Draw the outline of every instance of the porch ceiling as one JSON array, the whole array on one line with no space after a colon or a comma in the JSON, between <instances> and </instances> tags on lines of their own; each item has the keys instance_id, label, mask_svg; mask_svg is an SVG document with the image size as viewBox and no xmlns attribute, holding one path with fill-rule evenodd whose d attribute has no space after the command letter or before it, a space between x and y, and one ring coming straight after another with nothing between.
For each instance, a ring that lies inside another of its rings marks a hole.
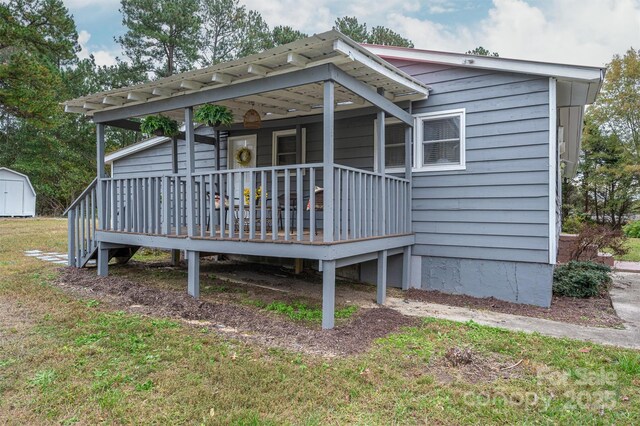
<instances>
[{"instance_id":1,"label":"porch ceiling","mask_svg":"<svg viewBox=\"0 0 640 426\"><path fill-rule=\"evenodd\" d=\"M141 104L147 104L193 93L202 92L327 64L333 64L346 73L375 90L383 89L386 98L394 102L421 99L428 97L429 87L373 54L339 32L333 30L240 59L180 74L143 84L97 93L64 102L65 111L92 116L97 112L110 111ZM215 102L230 107L239 123L246 111L253 108L259 112L264 120L321 113L323 100L323 88L321 82L304 85ZM339 85L335 87L336 111L362 107L370 105L366 100ZM162 112L181 121L185 114L180 108Z\"/></svg>"}]
</instances>

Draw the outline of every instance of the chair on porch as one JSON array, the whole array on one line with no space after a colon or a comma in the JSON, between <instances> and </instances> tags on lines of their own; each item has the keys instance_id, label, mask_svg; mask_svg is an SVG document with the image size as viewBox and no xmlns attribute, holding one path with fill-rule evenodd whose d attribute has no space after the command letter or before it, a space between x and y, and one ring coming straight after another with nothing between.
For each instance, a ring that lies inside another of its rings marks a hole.
<instances>
[{"instance_id":1,"label":"chair on porch","mask_svg":"<svg viewBox=\"0 0 640 426\"><path fill-rule=\"evenodd\" d=\"M315 195L315 199L314 203L315 207L315 211L318 212L318 211L323 212L324 196L324 188L316 186L314 190ZM319 218L317 214L315 216L315 233L317 236L318 230L318 222ZM309 211L311 210L311 197L308 198L306 205L306 210Z\"/></svg>"}]
</instances>

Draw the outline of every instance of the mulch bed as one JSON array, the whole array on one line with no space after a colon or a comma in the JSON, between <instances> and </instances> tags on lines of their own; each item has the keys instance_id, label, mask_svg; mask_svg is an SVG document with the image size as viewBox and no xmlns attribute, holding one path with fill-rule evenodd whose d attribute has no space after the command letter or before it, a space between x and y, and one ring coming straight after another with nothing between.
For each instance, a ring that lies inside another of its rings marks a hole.
<instances>
[{"instance_id":1,"label":"mulch bed","mask_svg":"<svg viewBox=\"0 0 640 426\"><path fill-rule=\"evenodd\" d=\"M411 289L404 294L406 299L446 305L470 308L545 319L588 326L620 328L624 322L615 314L608 292L598 297L582 299L557 296L553 297L551 307L546 308L503 301L493 298L477 298L472 296L447 294L437 291L430 291Z\"/></svg>"},{"instance_id":2,"label":"mulch bed","mask_svg":"<svg viewBox=\"0 0 640 426\"><path fill-rule=\"evenodd\" d=\"M219 303L193 299L184 292L165 290L143 285L121 277L96 277L95 271L72 268L61 268L61 273L55 284L63 288L87 297L105 300L119 308L131 312L182 319L192 323L196 322L199 327L207 326L238 339L310 353L333 356L338 355L350 355L366 351L374 340L394 332L405 326L411 326L420 323L417 319L404 316L394 310L382 307L373 309L360 309L354 317L330 330L321 330L319 326L293 322L274 313L266 312L253 307L234 304Z\"/></svg>"}]
</instances>

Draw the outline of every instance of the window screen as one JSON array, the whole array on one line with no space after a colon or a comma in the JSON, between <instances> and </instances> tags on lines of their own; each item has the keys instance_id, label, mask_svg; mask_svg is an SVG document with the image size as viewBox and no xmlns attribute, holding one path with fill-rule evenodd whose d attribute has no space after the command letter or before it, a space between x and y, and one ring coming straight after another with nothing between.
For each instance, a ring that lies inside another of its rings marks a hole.
<instances>
[{"instance_id":1,"label":"window screen","mask_svg":"<svg viewBox=\"0 0 640 426\"><path fill-rule=\"evenodd\" d=\"M404 145L405 135L405 125L400 123L388 124L385 127L385 162L386 168L393 168L404 167L405 159Z\"/></svg>"},{"instance_id":2,"label":"window screen","mask_svg":"<svg viewBox=\"0 0 640 426\"><path fill-rule=\"evenodd\" d=\"M277 136L276 157L277 165L292 165L297 164L296 145L296 135L294 134L292 135L281 135Z\"/></svg>"},{"instance_id":3,"label":"window screen","mask_svg":"<svg viewBox=\"0 0 640 426\"><path fill-rule=\"evenodd\" d=\"M450 117L433 119L427 119L423 121L423 165L429 165L452 164L460 164L460 148L461 144L460 133L460 116L454 116Z\"/></svg>"}]
</instances>

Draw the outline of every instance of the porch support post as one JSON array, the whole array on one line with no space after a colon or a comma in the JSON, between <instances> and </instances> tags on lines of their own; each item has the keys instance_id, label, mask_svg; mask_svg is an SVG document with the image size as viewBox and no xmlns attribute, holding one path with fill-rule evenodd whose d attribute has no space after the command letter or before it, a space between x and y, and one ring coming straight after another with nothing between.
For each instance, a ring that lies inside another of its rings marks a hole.
<instances>
[{"instance_id":1,"label":"porch support post","mask_svg":"<svg viewBox=\"0 0 640 426\"><path fill-rule=\"evenodd\" d=\"M335 280L336 260L326 260L322 262L323 282L322 315L322 329L333 329L335 322Z\"/></svg>"},{"instance_id":2,"label":"porch support post","mask_svg":"<svg viewBox=\"0 0 640 426\"><path fill-rule=\"evenodd\" d=\"M339 195L334 193L334 114L335 96L334 89L335 83L329 80L324 82L323 113L323 176L324 194L323 221L323 236L324 242L334 242L334 197ZM333 319L330 324L333 326Z\"/></svg>"},{"instance_id":3,"label":"porch support post","mask_svg":"<svg viewBox=\"0 0 640 426\"><path fill-rule=\"evenodd\" d=\"M402 278L402 282L401 284L402 290L407 290L410 288L411 272L411 265L412 247L408 246L404 248L403 255Z\"/></svg>"},{"instance_id":4,"label":"porch support post","mask_svg":"<svg viewBox=\"0 0 640 426\"><path fill-rule=\"evenodd\" d=\"M172 137L172 173L177 175L178 171L178 141L177 137ZM171 249L171 258L170 262L172 266L177 266L180 261L180 250ZM171 215L167 214L165 219L167 228L166 233L167 234L171 231L170 216ZM174 207L169 204L170 197L168 196L170 193L167 189L166 196L168 211L169 211ZM169 184L169 180L165 180L165 184ZM178 226L178 222L176 222L176 226Z\"/></svg>"},{"instance_id":5,"label":"porch support post","mask_svg":"<svg viewBox=\"0 0 640 426\"><path fill-rule=\"evenodd\" d=\"M409 182L407 198L405 207L406 223L406 227L405 232L412 232L412 137L414 128L411 126L405 126L405 177ZM411 112L411 104L409 107L409 112Z\"/></svg>"},{"instance_id":6,"label":"porch support post","mask_svg":"<svg viewBox=\"0 0 640 426\"><path fill-rule=\"evenodd\" d=\"M188 275L188 294L195 298L199 298L200 292L199 280L200 270L200 252L196 251L187 251Z\"/></svg>"},{"instance_id":7,"label":"porch support post","mask_svg":"<svg viewBox=\"0 0 640 426\"><path fill-rule=\"evenodd\" d=\"M172 173L177 174L178 172L178 141L177 137L173 137L172 140Z\"/></svg>"},{"instance_id":8,"label":"porch support post","mask_svg":"<svg viewBox=\"0 0 640 426\"><path fill-rule=\"evenodd\" d=\"M377 270L377 303L383 305L386 301L387 274L387 250L383 250L378 253Z\"/></svg>"},{"instance_id":9,"label":"porch support post","mask_svg":"<svg viewBox=\"0 0 640 426\"><path fill-rule=\"evenodd\" d=\"M97 197L98 227L101 231L103 229L104 213L104 199L102 179L106 177L105 168L105 124L96 124L96 157L97 171L96 175L97 179L96 193Z\"/></svg>"},{"instance_id":10,"label":"porch support post","mask_svg":"<svg viewBox=\"0 0 640 426\"><path fill-rule=\"evenodd\" d=\"M109 249L104 247L104 243L100 242L98 244L97 262L96 260L97 268L97 272L98 276L106 277L108 275Z\"/></svg>"},{"instance_id":11,"label":"porch support post","mask_svg":"<svg viewBox=\"0 0 640 426\"><path fill-rule=\"evenodd\" d=\"M219 171L221 166L220 157L221 148L220 145L221 141L220 140L220 133L221 133L219 129L216 129L215 136L216 140L215 145L215 171ZM213 189L212 192L213 194Z\"/></svg>"},{"instance_id":12,"label":"porch support post","mask_svg":"<svg viewBox=\"0 0 640 426\"><path fill-rule=\"evenodd\" d=\"M192 238L195 234L195 226L194 189L193 174L195 171L194 130L193 121L193 108L188 106L185 110L185 130L186 152L186 169L185 173L186 179L186 195L185 199L186 203L186 215L188 236Z\"/></svg>"},{"instance_id":13,"label":"porch support post","mask_svg":"<svg viewBox=\"0 0 640 426\"><path fill-rule=\"evenodd\" d=\"M386 196L386 181L385 177L386 173L385 166L386 166L385 151L385 114L384 110L380 109L377 114L377 154L377 163L376 168L381 177L381 182L379 190L378 221L378 231L380 235L386 235L386 231L387 227L386 218L387 203ZM385 92L381 89L378 89L378 93L383 96Z\"/></svg>"}]
</instances>

